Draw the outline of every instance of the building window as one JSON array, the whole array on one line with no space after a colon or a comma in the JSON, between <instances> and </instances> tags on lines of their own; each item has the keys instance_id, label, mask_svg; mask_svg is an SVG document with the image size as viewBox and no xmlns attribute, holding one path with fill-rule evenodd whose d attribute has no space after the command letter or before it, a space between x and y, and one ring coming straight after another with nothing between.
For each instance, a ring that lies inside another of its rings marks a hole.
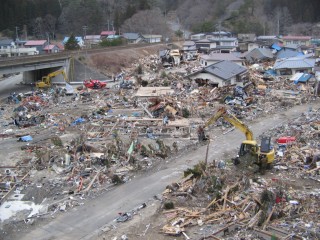
<instances>
[{"instance_id":1,"label":"building window","mask_svg":"<svg viewBox=\"0 0 320 240\"><path fill-rule=\"evenodd\" d=\"M280 75L292 75L292 73L291 69L280 69L279 73L280 71Z\"/></svg>"}]
</instances>

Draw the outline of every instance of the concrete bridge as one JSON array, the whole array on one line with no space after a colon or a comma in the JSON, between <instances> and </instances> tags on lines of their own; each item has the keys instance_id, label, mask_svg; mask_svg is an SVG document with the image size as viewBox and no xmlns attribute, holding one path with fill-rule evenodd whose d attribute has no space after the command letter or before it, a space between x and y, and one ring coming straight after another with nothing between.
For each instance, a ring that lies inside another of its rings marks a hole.
<instances>
[{"instance_id":1,"label":"concrete bridge","mask_svg":"<svg viewBox=\"0 0 320 240\"><path fill-rule=\"evenodd\" d=\"M50 73L59 69L63 69L66 73L70 73L70 61L72 57L71 53L62 53L42 55L25 56L21 57L5 58L0 58L0 74L8 74L12 73L23 72L23 82L27 84L41 80L42 76L46 76ZM64 81L62 76L57 76L56 82Z\"/></svg>"},{"instance_id":2,"label":"concrete bridge","mask_svg":"<svg viewBox=\"0 0 320 240\"><path fill-rule=\"evenodd\" d=\"M62 69L67 73L70 82L81 82L90 77L94 79L106 80L106 76L94 71L77 59L79 57L103 52L111 54L114 51L118 51L136 48L145 48L149 46L157 46L157 45L166 47L166 45L162 43L158 43L154 44L135 44L118 46L98 49L89 49L74 51L56 53L40 55L24 56L9 58L0 58L0 75L5 74L21 72L23 73L23 82L27 84L29 83L33 83L42 79L42 77L47 75L52 72ZM52 83L64 83L63 75L58 75L52 79Z\"/></svg>"}]
</instances>

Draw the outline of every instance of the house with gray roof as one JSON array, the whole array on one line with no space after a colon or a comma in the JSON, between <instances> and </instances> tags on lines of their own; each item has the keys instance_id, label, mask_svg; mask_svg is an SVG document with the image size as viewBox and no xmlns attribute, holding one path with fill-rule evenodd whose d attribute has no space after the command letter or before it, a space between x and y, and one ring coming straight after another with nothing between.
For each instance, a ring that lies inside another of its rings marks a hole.
<instances>
[{"instance_id":1,"label":"house with gray roof","mask_svg":"<svg viewBox=\"0 0 320 240\"><path fill-rule=\"evenodd\" d=\"M208 84L216 87L220 87L235 84L241 86L243 85L243 80L247 73L247 68L246 68L235 63L230 61L221 61L206 67L202 68L202 69L187 76L190 79L196 81L200 85Z\"/></svg>"},{"instance_id":2,"label":"house with gray roof","mask_svg":"<svg viewBox=\"0 0 320 240\"><path fill-rule=\"evenodd\" d=\"M149 34L146 34L142 35L142 36L145 42L150 43L158 43L162 41L162 35Z\"/></svg>"},{"instance_id":3,"label":"house with gray roof","mask_svg":"<svg viewBox=\"0 0 320 240\"><path fill-rule=\"evenodd\" d=\"M140 33L123 33L122 36L128 43L137 43L145 41L143 37Z\"/></svg>"},{"instance_id":4,"label":"house with gray roof","mask_svg":"<svg viewBox=\"0 0 320 240\"><path fill-rule=\"evenodd\" d=\"M197 49L196 50L196 45L194 41L185 41L183 44L182 50L185 51L196 51Z\"/></svg>"},{"instance_id":5,"label":"house with gray roof","mask_svg":"<svg viewBox=\"0 0 320 240\"><path fill-rule=\"evenodd\" d=\"M293 75L300 72L305 73L310 73L314 71L315 63L316 63L316 59L312 58L308 58L305 56L298 56L300 57L296 57L284 59L277 59L273 67L273 68L279 76L280 75Z\"/></svg>"},{"instance_id":6,"label":"house with gray roof","mask_svg":"<svg viewBox=\"0 0 320 240\"><path fill-rule=\"evenodd\" d=\"M0 57L8 57L10 54L7 53L10 52L14 47L15 49L15 44L13 40L11 39L3 39L1 40L0 41Z\"/></svg>"},{"instance_id":7,"label":"house with gray roof","mask_svg":"<svg viewBox=\"0 0 320 240\"><path fill-rule=\"evenodd\" d=\"M243 65L244 61L244 60L236 56L235 54L231 53L215 53L213 52L209 54L202 54L200 57L200 62L201 66L205 67L222 61L230 61L236 63L241 66Z\"/></svg>"},{"instance_id":8,"label":"house with gray roof","mask_svg":"<svg viewBox=\"0 0 320 240\"><path fill-rule=\"evenodd\" d=\"M15 46L15 42L11 39L3 39L1 40L0 41L0 49L5 49L10 48L14 46Z\"/></svg>"},{"instance_id":9,"label":"house with gray roof","mask_svg":"<svg viewBox=\"0 0 320 240\"><path fill-rule=\"evenodd\" d=\"M206 35L207 34L201 33L197 33L199 34L194 34L190 36L190 40L195 41L202 40L200 39L205 39Z\"/></svg>"},{"instance_id":10,"label":"house with gray roof","mask_svg":"<svg viewBox=\"0 0 320 240\"><path fill-rule=\"evenodd\" d=\"M265 48L256 48L252 50L244 55L244 57L247 61L251 63L255 63L264 61L271 60L275 57L274 56L271 49Z\"/></svg>"},{"instance_id":11,"label":"house with gray roof","mask_svg":"<svg viewBox=\"0 0 320 240\"><path fill-rule=\"evenodd\" d=\"M273 36L258 36L256 39L256 43L259 47L263 48L264 47L270 47L275 43L281 42L280 41L280 40L277 36L271 35Z\"/></svg>"},{"instance_id":12,"label":"house with gray roof","mask_svg":"<svg viewBox=\"0 0 320 240\"><path fill-rule=\"evenodd\" d=\"M238 42L237 38L228 37L216 38L212 37L208 37L208 38L196 41L196 45L197 49L201 52L205 52L206 53L210 52L229 53L233 51L236 51L236 49L238 46Z\"/></svg>"}]
</instances>

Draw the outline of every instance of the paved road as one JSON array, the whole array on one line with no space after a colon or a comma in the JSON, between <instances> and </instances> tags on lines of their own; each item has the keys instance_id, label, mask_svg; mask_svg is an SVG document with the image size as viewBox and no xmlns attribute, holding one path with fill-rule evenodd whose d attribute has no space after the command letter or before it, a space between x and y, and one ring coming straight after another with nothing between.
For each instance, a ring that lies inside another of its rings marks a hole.
<instances>
[{"instance_id":1,"label":"paved road","mask_svg":"<svg viewBox=\"0 0 320 240\"><path fill-rule=\"evenodd\" d=\"M22 74L17 74L19 75L13 75L7 78L3 79L0 80L1 87L0 90L0 99L2 99L8 97L10 94L10 92L15 92L17 93L30 91L31 90L30 86L29 88L25 85L21 84L22 80Z\"/></svg>"},{"instance_id":2,"label":"paved road","mask_svg":"<svg viewBox=\"0 0 320 240\"><path fill-rule=\"evenodd\" d=\"M171 160L166 164L166 168L161 169L158 171L135 178L131 181L123 185L121 185L106 193L85 203L85 205L77 207L66 213L60 215L49 223L32 230L28 233L17 237L17 239L28 240L49 240L57 239L61 240L88 239L96 239L100 227L114 220L118 212L122 212L131 210L154 196L162 192L168 184L180 178L183 170L193 165L204 158L206 146L202 147L195 149L184 155ZM253 123L250 127L257 137L264 131L288 121L294 117L299 116L301 112L307 111L311 104L304 106L297 106L289 111L265 118L259 122ZM209 161L213 159L218 159L225 153L226 149L234 149L239 146L245 135L236 130L225 135L218 136L211 146L209 154Z\"/></svg>"}]
</instances>

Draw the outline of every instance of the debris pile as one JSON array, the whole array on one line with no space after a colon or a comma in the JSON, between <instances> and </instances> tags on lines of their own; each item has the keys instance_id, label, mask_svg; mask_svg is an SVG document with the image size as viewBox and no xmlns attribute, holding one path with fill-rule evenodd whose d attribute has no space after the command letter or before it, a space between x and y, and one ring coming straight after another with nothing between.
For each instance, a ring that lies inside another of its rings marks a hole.
<instances>
[{"instance_id":1,"label":"debris pile","mask_svg":"<svg viewBox=\"0 0 320 240\"><path fill-rule=\"evenodd\" d=\"M233 85L221 87L199 84L189 79L187 75L200 69L198 61L182 61L166 70L157 55L151 55L124 69L105 85L95 80L87 82L90 86L81 86L68 95L64 89L55 87L45 91L37 91L23 95L10 95L10 99L1 103L0 119L1 123L0 129L1 143L0 194L2 206L10 207L9 196L15 194L22 196L21 201L33 201L47 208L23 219L29 219L67 210L72 207L83 203L85 198L94 197L114 185L124 183L130 180L136 171L143 171L157 165L162 161L198 142L197 130L216 110L222 104L227 104L232 112L240 119L247 121L309 101L313 99L313 92L292 85L288 80L275 77L266 78L260 73L254 70L250 71L246 82L240 86ZM280 196L276 187L277 181L245 179L240 176L231 180L227 176L228 168L220 170L213 166L204 169L201 167L192 173L182 182L169 187L165 196L173 203L174 209L165 213L172 218L163 230L169 234L186 234L185 231L190 225L238 223L228 228L253 229L264 224L268 227L288 217L288 211L280 215L280 209L299 207L304 200L302 195L292 196L276 204L274 199ZM296 137L296 143L279 148L278 157L274 171L292 171L292 176L302 172L301 176L318 180L317 153L316 154L319 121L316 111L311 111L304 120L270 131L275 138L281 133ZM299 202L297 204L290 203L291 199ZM300 221L307 223L307 218ZM177 208L182 203L188 203Z\"/></svg>"},{"instance_id":2,"label":"debris pile","mask_svg":"<svg viewBox=\"0 0 320 240\"><path fill-rule=\"evenodd\" d=\"M202 162L184 172L185 177L180 181L167 186L163 194L163 214L168 223L161 228L164 234L176 236L183 234L187 239L200 236L218 239L229 237L247 239L270 239L274 238L315 239L319 238L319 229L320 225L318 212L320 191L318 187L320 179L320 155L318 142L320 110L311 109L288 124L282 125L269 130L267 134L271 134L276 141L277 155L273 169L268 171L267 175L259 175L247 169L240 169L235 166L221 164L217 162L207 166ZM230 160L225 159L224 163Z\"/></svg>"}]
</instances>

